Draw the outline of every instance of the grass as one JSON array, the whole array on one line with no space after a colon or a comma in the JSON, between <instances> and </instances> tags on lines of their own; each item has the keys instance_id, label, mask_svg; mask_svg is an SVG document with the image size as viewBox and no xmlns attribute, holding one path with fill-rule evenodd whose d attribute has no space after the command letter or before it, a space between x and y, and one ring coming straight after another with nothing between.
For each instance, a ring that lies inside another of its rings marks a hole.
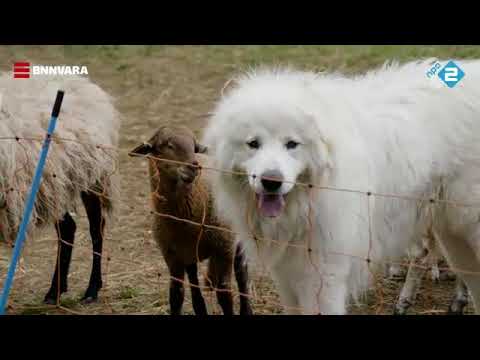
<instances>
[{"instance_id":1,"label":"grass","mask_svg":"<svg viewBox=\"0 0 480 360\"><path fill-rule=\"evenodd\" d=\"M349 72L361 70L378 65L388 59L395 59L401 61L430 57L451 58L470 58L480 56L480 48L476 46L382 46L378 45L372 46L284 46L280 45L262 46L258 45L246 46L171 46L149 45L67 45L63 46L14 46L4 47L1 51L7 55L1 60L12 59L31 59L35 57L39 60L56 62L61 61L95 65L98 61L105 64L114 63L118 71L124 70L126 65L139 58L144 59L164 57L183 63L187 63L208 68L213 66L219 69L234 69L261 64L291 63L302 67L343 69Z\"/></svg>"},{"instance_id":2,"label":"grass","mask_svg":"<svg viewBox=\"0 0 480 360\"><path fill-rule=\"evenodd\" d=\"M122 117L120 167L121 174L122 200L116 223L107 236L105 250L111 260L103 263L104 286L97 304L83 305L79 300L85 290L90 271L91 255L88 227L81 211L76 219L78 227L69 280L69 292L62 297L62 306L77 313L94 314L168 314L168 273L160 252L151 238L147 180L145 162L125 156L127 151L151 134L161 122L183 123L199 133L206 123L202 115L210 111L226 80L234 73L259 64L293 65L302 69L325 70L337 70L349 73L361 72L390 60L406 61L420 58L437 57L442 59L459 58L480 58L480 46L241 46L182 46L138 45L132 46L106 45L67 45L63 46L0 46L0 70L11 70L13 62L26 60L38 64L51 64L88 65L89 77L114 96ZM54 267L56 251L54 229L44 237L26 245L21 270L17 273L10 299L10 313L22 314L69 313L42 304L43 296L48 289ZM412 314L446 309L453 293L453 283L448 281L436 286L427 279ZM259 314L276 314L282 312L275 289L267 274L257 271L254 275L254 311ZM383 291L381 300L375 291L370 292L364 304L351 308L355 314L390 313L401 283L385 280L381 284ZM8 265L11 249L0 245L0 283ZM210 312L219 313L214 294L205 293ZM186 290L185 313L193 313Z\"/></svg>"}]
</instances>

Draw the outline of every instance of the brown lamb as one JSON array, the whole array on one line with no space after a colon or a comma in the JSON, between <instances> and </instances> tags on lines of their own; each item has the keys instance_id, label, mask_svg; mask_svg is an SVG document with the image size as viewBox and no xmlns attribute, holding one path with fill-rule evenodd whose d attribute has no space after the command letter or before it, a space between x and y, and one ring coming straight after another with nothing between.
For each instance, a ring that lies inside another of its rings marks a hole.
<instances>
[{"instance_id":1,"label":"brown lamb","mask_svg":"<svg viewBox=\"0 0 480 360\"><path fill-rule=\"evenodd\" d=\"M184 296L183 282L186 271L190 284L193 307L196 315L207 314L207 309L200 289L198 277L198 263L208 259L208 284L216 290L217 300L225 315L233 314L233 300L231 288L232 269L234 270L240 294L240 314L248 315L252 313L248 296L248 271L242 250L239 245L235 245L234 236L226 231L205 228L172 218L158 215L164 214L194 222L221 227L226 227L220 223L214 211L212 195L209 187L209 183L199 171L201 158L198 154L206 152L206 148L197 142L193 133L187 127L167 125L160 127L149 141L138 146L130 152L131 156L148 156L152 200L154 213L152 227L154 238L161 250L171 275L169 294L171 315L181 315ZM166 159L173 162L162 161L157 159Z\"/></svg>"}]
</instances>

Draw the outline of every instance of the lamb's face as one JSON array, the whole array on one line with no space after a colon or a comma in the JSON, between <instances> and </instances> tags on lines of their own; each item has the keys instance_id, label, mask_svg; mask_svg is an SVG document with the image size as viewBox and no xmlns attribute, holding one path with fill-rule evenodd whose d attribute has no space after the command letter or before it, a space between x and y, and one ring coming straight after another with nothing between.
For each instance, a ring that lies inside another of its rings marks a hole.
<instances>
[{"instance_id":1,"label":"lamb's face","mask_svg":"<svg viewBox=\"0 0 480 360\"><path fill-rule=\"evenodd\" d=\"M163 162L159 167L163 175L173 179L177 179L186 183L192 183L198 172L198 168L195 167L198 163L195 156L195 142L193 138L187 135L176 135L156 144L154 152L151 154L158 158L170 160L173 162ZM195 166L189 166L188 164L191 164Z\"/></svg>"},{"instance_id":2,"label":"lamb's face","mask_svg":"<svg viewBox=\"0 0 480 360\"><path fill-rule=\"evenodd\" d=\"M149 155L152 160L155 161L161 176L169 179L173 181L180 181L187 184L192 183L198 174L198 162L194 153L205 152L205 148L197 143L194 134L188 129L183 127L175 128L168 128L162 128L146 143L135 148L130 154Z\"/></svg>"}]
</instances>

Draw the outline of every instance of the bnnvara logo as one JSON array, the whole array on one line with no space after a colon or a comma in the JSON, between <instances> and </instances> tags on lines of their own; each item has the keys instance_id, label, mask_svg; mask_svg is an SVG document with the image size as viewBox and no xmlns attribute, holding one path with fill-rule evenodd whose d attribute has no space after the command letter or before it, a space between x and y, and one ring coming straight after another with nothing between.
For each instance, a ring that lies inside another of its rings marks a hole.
<instances>
[{"instance_id":1,"label":"bnnvara logo","mask_svg":"<svg viewBox=\"0 0 480 360\"><path fill-rule=\"evenodd\" d=\"M73 66L65 65L33 65L28 62L15 62L13 69L13 75L15 79L22 79L29 78L35 76L67 76L88 75L88 70L86 66L81 66L77 65Z\"/></svg>"},{"instance_id":2,"label":"bnnvara logo","mask_svg":"<svg viewBox=\"0 0 480 360\"><path fill-rule=\"evenodd\" d=\"M446 85L450 88L455 87L461 80L465 75L464 71L453 61L449 61L443 68L440 62L436 61L430 68L425 75L429 78L433 78L437 73L438 78Z\"/></svg>"},{"instance_id":3,"label":"bnnvara logo","mask_svg":"<svg viewBox=\"0 0 480 360\"><path fill-rule=\"evenodd\" d=\"M14 78L29 78L30 76L30 63L28 62L15 62L14 65Z\"/></svg>"}]
</instances>

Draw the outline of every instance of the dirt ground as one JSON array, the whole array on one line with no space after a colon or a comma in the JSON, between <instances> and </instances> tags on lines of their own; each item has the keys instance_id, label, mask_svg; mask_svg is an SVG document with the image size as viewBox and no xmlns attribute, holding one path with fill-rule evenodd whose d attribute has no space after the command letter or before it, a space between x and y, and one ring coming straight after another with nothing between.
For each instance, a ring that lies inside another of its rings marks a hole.
<instances>
[{"instance_id":1,"label":"dirt ground","mask_svg":"<svg viewBox=\"0 0 480 360\"><path fill-rule=\"evenodd\" d=\"M116 97L118 108L122 115L120 164L122 201L115 223L106 238L103 267L104 286L97 303L85 305L78 301L87 286L91 265L90 241L83 210L73 217L79 223L69 279L69 292L62 296L62 309L42 304L42 299L48 289L54 269L56 253L56 237L53 229L43 237L27 242L16 276L8 310L9 314L168 314L168 274L163 260L151 237L147 178L145 161L128 157L127 152L150 135L160 123L168 122L185 124L199 133L204 125L206 113L211 109L225 82L235 72L257 64L294 64L300 67L319 70L332 69L350 72L362 71L390 59L402 60L433 56L450 57L480 57L479 47L354 46L346 47L318 46L82 46L1 46L0 51L0 70L10 70L14 61L29 61L36 64L64 64L88 66L90 78ZM411 310L410 314L441 314L445 312L453 295L454 281L445 280L437 284L425 279L416 304ZM390 314L401 283L382 278L380 292L373 290L367 296L364 305L351 307L351 314ZM282 310L274 287L265 271L258 268L252 276L255 314L280 314ZM3 282L12 249L0 245L0 286ZM213 293L205 293L210 313L220 313ZM189 294L187 290L185 313L192 314Z\"/></svg>"}]
</instances>

